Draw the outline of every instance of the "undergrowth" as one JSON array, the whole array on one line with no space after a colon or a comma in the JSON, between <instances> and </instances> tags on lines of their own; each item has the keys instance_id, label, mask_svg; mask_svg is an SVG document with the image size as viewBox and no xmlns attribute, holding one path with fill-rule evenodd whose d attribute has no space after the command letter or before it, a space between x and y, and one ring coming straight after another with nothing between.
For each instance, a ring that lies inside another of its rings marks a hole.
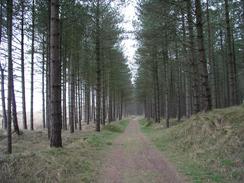
<instances>
[{"instance_id":1,"label":"undergrowth","mask_svg":"<svg viewBox=\"0 0 244 183\"><path fill-rule=\"evenodd\" d=\"M162 127L157 124L150 125L146 120L141 120L142 131L148 135L158 148L164 152L176 165L181 172L192 178L193 182L200 183L211 182L230 183L239 183L244 182L244 106L234 107L223 109L217 109L207 113L202 113L194 116L168 129Z\"/></svg>"},{"instance_id":2,"label":"undergrowth","mask_svg":"<svg viewBox=\"0 0 244 183\"><path fill-rule=\"evenodd\" d=\"M63 132L63 148L54 149L49 148L48 140L46 136L46 132L25 132L24 135L18 138L14 136L13 153L12 155L0 154L0 182L26 182L24 183L33 182L51 182L49 183L58 182L88 182L86 183L96 182L95 178L100 166L101 158L100 154L110 145L115 137L124 131L128 123L128 119L123 121L114 123L103 128L102 133L90 132L76 132L72 135L67 132ZM0 144L1 145L0 149L3 150L3 144Z\"/></svg>"}]
</instances>

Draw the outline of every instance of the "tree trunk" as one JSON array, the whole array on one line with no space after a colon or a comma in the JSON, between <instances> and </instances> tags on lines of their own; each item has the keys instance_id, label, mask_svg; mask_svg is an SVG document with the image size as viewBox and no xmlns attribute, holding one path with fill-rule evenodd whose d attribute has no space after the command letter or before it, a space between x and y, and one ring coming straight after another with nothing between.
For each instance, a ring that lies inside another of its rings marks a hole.
<instances>
[{"instance_id":1,"label":"tree trunk","mask_svg":"<svg viewBox=\"0 0 244 183\"><path fill-rule=\"evenodd\" d=\"M88 81L86 81L85 86L85 121L87 124L88 126L90 122L90 87Z\"/></svg>"},{"instance_id":2,"label":"tree trunk","mask_svg":"<svg viewBox=\"0 0 244 183\"><path fill-rule=\"evenodd\" d=\"M35 33L35 0L32 0L32 34L31 51L31 89L30 93L31 91L30 107L30 129L33 130L34 130L34 126L33 122L34 124L33 113L33 106L34 108L33 104L34 90L34 49Z\"/></svg>"},{"instance_id":3,"label":"tree trunk","mask_svg":"<svg viewBox=\"0 0 244 183\"><path fill-rule=\"evenodd\" d=\"M81 132L82 128L82 122L81 124L82 120L82 84L80 80L80 78L79 76L78 83L78 107L79 121L79 129Z\"/></svg>"},{"instance_id":4,"label":"tree trunk","mask_svg":"<svg viewBox=\"0 0 244 183\"><path fill-rule=\"evenodd\" d=\"M44 33L43 36L43 40L41 41L43 41L42 45L43 43L42 48L42 110L43 120L42 118L43 122L43 127L45 130L46 126L46 118L45 114L46 114L45 108L46 110L45 105L45 50L44 37Z\"/></svg>"},{"instance_id":5,"label":"tree trunk","mask_svg":"<svg viewBox=\"0 0 244 183\"><path fill-rule=\"evenodd\" d=\"M51 123L50 125L51 115L50 111L51 101L50 94L51 94L50 77L50 31L51 13L51 0L48 0L48 18L47 35L47 43L46 47L47 51L46 60L46 123L48 131L48 139L50 139L51 135Z\"/></svg>"},{"instance_id":6,"label":"tree trunk","mask_svg":"<svg viewBox=\"0 0 244 183\"><path fill-rule=\"evenodd\" d=\"M71 59L70 76L70 112L69 119L70 129L70 133L74 133L74 129L75 117L75 80L74 67L73 62L75 62Z\"/></svg>"},{"instance_id":7,"label":"tree trunk","mask_svg":"<svg viewBox=\"0 0 244 183\"><path fill-rule=\"evenodd\" d=\"M90 100L92 100L91 109L91 114L90 119L95 122L95 93L94 89L95 91L94 87L91 87L91 95L92 99Z\"/></svg>"},{"instance_id":8,"label":"tree trunk","mask_svg":"<svg viewBox=\"0 0 244 183\"><path fill-rule=\"evenodd\" d=\"M176 39L175 42L175 46L176 46L175 50L176 54L175 52L176 56L176 65L177 63L176 70L176 74L177 80L176 85L177 101L177 121L180 122L181 118L181 66L178 54L178 44Z\"/></svg>"},{"instance_id":9,"label":"tree trunk","mask_svg":"<svg viewBox=\"0 0 244 183\"><path fill-rule=\"evenodd\" d=\"M100 0L97 0L96 3L97 3L96 6L97 6L96 9L96 72L97 76L96 81L96 131L99 132L100 132L100 124L101 118L100 120L101 108L101 74L100 57Z\"/></svg>"},{"instance_id":10,"label":"tree trunk","mask_svg":"<svg viewBox=\"0 0 244 183\"><path fill-rule=\"evenodd\" d=\"M2 43L2 36L3 22L2 24L3 18L3 0L1 0L0 3L0 43Z\"/></svg>"},{"instance_id":11,"label":"tree trunk","mask_svg":"<svg viewBox=\"0 0 244 183\"><path fill-rule=\"evenodd\" d=\"M237 104L237 88L235 80L236 75L235 70L235 66L233 53L231 37L231 29L229 13L229 1L227 0L225 0L225 14L226 24L227 38L226 38L228 50L228 62L229 76L228 81L229 79L229 102L231 106Z\"/></svg>"},{"instance_id":12,"label":"tree trunk","mask_svg":"<svg viewBox=\"0 0 244 183\"><path fill-rule=\"evenodd\" d=\"M13 72L12 53L12 23L13 5L13 1L11 0L7 0L7 27L8 45L8 114L7 121L8 119L7 128L7 137L8 135L7 142L7 151L8 153L12 153L12 132L11 128L12 114L11 110L12 96L12 90Z\"/></svg>"},{"instance_id":13,"label":"tree trunk","mask_svg":"<svg viewBox=\"0 0 244 183\"><path fill-rule=\"evenodd\" d=\"M14 81L12 81L12 109L13 113L12 111L13 119L14 130L18 136L19 134L20 136L19 126L18 124L17 111L16 101L14 87Z\"/></svg>"},{"instance_id":14,"label":"tree trunk","mask_svg":"<svg viewBox=\"0 0 244 183\"><path fill-rule=\"evenodd\" d=\"M2 107L3 123L3 128L6 129L7 129L7 114L6 110L5 95L5 87L4 82L5 78L4 73L4 68L3 70L2 66L0 62L1 79L1 91Z\"/></svg>"},{"instance_id":15,"label":"tree trunk","mask_svg":"<svg viewBox=\"0 0 244 183\"><path fill-rule=\"evenodd\" d=\"M164 72L165 84L164 89L165 87L165 115L166 123L166 127L169 128L169 87L168 70L168 45L167 34L165 37L165 48L163 58L164 56Z\"/></svg>"},{"instance_id":16,"label":"tree trunk","mask_svg":"<svg viewBox=\"0 0 244 183\"><path fill-rule=\"evenodd\" d=\"M104 60L103 58L102 67L103 78L102 83L102 125L105 125L106 121L106 78L105 65Z\"/></svg>"},{"instance_id":17,"label":"tree trunk","mask_svg":"<svg viewBox=\"0 0 244 183\"><path fill-rule=\"evenodd\" d=\"M26 0L21 0L21 73L22 95L22 116L23 128L26 129L27 129L27 125L26 108L26 104L25 87L25 71L24 54L24 20L25 6L24 1Z\"/></svg>"},{"instance_id":18,"label":"tree trunk","mask_svg":"<svg viewBox=\"0 0 244 183\"><path fill-rule=\"evenodd\" d=\"M187 0L187 12L188 26L189 36L189 40L190 48L189 46L190 52L190 59L192 75L192 81L193 99L193 111L194 113L198 113L200 110L199 97L198 80L198 70L196 62L195 53L194 35L193 28L192 8L192 4L191 0Z\"/></svg>"},{"instance_id":19,"label":"tree trunk","mask_svg":"<svg viewBox=\"0 0 244 183\"><path fill-rule=\"evenodd\" d=\"M201 1L199 0L195 0L196 12L196 17L197 25L196 23L197 29L197 38L198 42L199 56L201 67L201 86L203 90L202 97L203 106L203 110L206 111L211 110L211 95L208 83L208 77L207 62L205 53L204 42L203 31L202 14L202 10Z\"/></svg>"},{"instance_id":20,"label":"tree trunk","mask_svg":"<svg viewBox=\"0 0 244 183\"><path fill-rule=\"evenodd\" d=\"M166 60L164 60L164 66L165 72L164 70L165 74L165 115L166 123L166 127L169 128L169 91L168 87L169 89L168 85L169 81L168 83L168 78L167 74L168 76L167 70L168 72Z\"/></svg>"},{"instance_id":21,"label":"tree trunk","mask_svg":"<svg viewBox=\"0 0 244 183\"><path fill-rule=\"evenodd\" d=\"M67 101L66 98L67 100L66 96L67 86L66 81L67 83L67 73L66 69L67 65L66 56L67 55L64 55L63 62L63 124L62 126L64 130L67 130L67 104L66 106ZM64 53L66 54L66 52Z\"/></svg>"},{"instance_id":22,"label":"tree trunk","mask_svg":"<svg viewBox=\"0 0 244 183\"><path fill-rule=\"evenodd\" d=\"M187 118L189 118L191 115L191 102L192 104L191 97L191 80L190 67L186 67L185 70L185 108L186 106L185 112ZM183 42L186 43L186 35L185 20L185 16L183 12L182 13L182 26L183 38ZM185 63L187 66L190 65L190 64L187 58L188 53L185 44L183 44L183 50L185 58Z\"/></svg>"},{"instance_id":23,"label":"tree trunk","mask_svg":"<svg viewBox=\"0 0 244 183\"><path fill-rule=\"evenodd\" d=\"M78 115L78 82L76 77L75 79L75 105L74 110L75 124L75 130L79 129L78 128L78 120L79 122Z\"/></svg>"},{"instance_id":24,"label":"tree trunk","mask_svg":"<svg viewBox=\"0 0 244 183\"><path fill-rule=\"evenodd\" d=\"M59 0L51 0L51 12L50 41L50 48L51 74L51 80L50 78L51 86L51 125L52 125L51 129L51 133L50 146L53 147L62 147L62 139L61 135L62 123L62 119L61 112L62 114L61 101L61 69L60 54L59 49L60 49L59 18Z\"/></svg>"},{"instance_id":25,"label":"tree trunk","mask_svg":"<svg viewBox=\"0 0 244 183\"><path fill-rule=\"evenodd\" d=\"M212 41L212 29L210 20L209 5L209 0L207 0L207 11L206 9L207 17L207 26L208 32L208 56L210 67L210 76L211 88L211 92L212 102L213 108L216 108L217 106L216 90L215 75L215 71L214 54L214 49Z\"/></svg>"},{"instance_id":26,"label":"tree trunk","mask_svg":"<svg viewBox=\"0 0 244 183\"><path fill-rule=\"evenodd\" d=\"M109 79L110 77L109 82L108 84L109 88L109 97L108 95L109 99L109 103L108 106L109 104L108 109L108 122L111 123L112 121L112 93L111 78L110 74L111 76L111 73L109 73L109 74Z\"/></svg>"}]
</instances>

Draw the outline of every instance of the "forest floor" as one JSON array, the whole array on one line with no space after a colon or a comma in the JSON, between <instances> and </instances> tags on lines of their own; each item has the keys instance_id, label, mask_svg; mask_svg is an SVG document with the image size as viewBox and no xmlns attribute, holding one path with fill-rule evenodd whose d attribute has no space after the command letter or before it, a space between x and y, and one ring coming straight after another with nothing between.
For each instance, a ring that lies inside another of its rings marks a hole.
<instances>
[{"instance_id":1,"label":"forest floor","mask_svg":"<svg viewBox=\"0 0 244 183\"><path fill-rule=\"evenodd\" d=\"M216 109L207 113L200 113L180 122L173 119L170 122L171 126L169 129L165 128L165 121L156 124L141 118L136 117L107 125L103 127L101 133L96 133L92 127L81 132L77 130L73 135L67 131L63 131L62 135L63 143L63 148L50 148L46 131L25 131L22 136L13 135L13 154L9 155L6 154L6 134L0 130L0 183L17 182L17 183L40 182L54 183L64 182L81 183L79 182L90 183L171 183L189 182L200 183L244 183L244 106L234 107L223 109Z\"/></svg>"},{"instance_id":2,"label":"forest floor","mask_svg":"<svg viewBox=\"0 0 244 183\"><path fill-rule=\"evenodd\" d=\"M95 132L91 123L91 128L85 129L82 131L76 131L72 134L68 131L62 131L63 148L49 148L49 141L47 137L47 131L42 130L28 131L22 131L24 132L22 136L13 135L13 153L10 155L6 154L6 134L0 130L0 183L31 183L35 182L58 183L62 182L73 183L88 183L97 182L96 176L100 169L101 165L101 159L110 147L114 139L122 133L123 133L128 124L129 120L124 120L112 123L103 127L100 133Z\"/></svg>"},{"instance_id":3,"label":"forest floor","mask_svg":"<svg viewBox=\"0 0 244 183\"><path fill-rule=\"evenodd\" d=\"M116 138L107 154L103 161L101 171L97 182L104 183L168 183L181 183L186 182L186 179L177 172L175 168L162 154L148 139L145 135L141 132L139 123L138 118L134 118L129 124L124 133L123 133L118 137Z\"/></svg>"}]
</instances>

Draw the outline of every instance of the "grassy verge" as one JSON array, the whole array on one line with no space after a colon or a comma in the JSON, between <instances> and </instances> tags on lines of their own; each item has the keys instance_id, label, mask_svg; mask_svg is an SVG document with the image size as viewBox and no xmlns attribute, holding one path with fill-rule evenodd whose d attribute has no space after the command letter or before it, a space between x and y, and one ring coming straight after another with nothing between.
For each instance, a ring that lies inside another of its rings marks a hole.
<instances>
[{"instance_id":1,"label":"grassy verge","mask_svg":"<svg viewBox=\"0 0 244 183\"><path fill-rule=\"evenodd\" d=\"M244 106L240 107L235 107L219 110L214 110L208 113L204 113L197 115L169 129L166 129L145 120L141 120L141 129L153 142L156 146L159 149L175 164L179 171L191 178L192 182L201 183L209 182L230 183L239 183L244 182Z\"/></svg>"},{"instance_id":2,"label":"grassy verge","mask_svg":"<svg viewBox=\"0 0 244 183\"><path fill-rule=\"evenodd\" d=\"M58 182L95 182L96 173L99 171L100 161L101 157L100 154L111 145L113 140L121 133L122 133L128 124L128 120L117 122L107 126L102 129L101 133L89 132L77 132L71 135L67 132L63 132L63 141L64 147L59 149L53 149L49 148L48 141L44 132L27 132L19 139L14 139L14 154L10 155L0 155L0 182L51 182L49 183Z\"/></svg>"}]
</instances>

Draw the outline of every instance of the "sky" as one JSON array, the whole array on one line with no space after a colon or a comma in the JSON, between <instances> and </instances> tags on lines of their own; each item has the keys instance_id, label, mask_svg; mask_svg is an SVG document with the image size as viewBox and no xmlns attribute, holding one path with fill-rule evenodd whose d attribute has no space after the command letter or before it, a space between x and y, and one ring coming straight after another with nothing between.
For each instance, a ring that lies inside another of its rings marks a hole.
<instances>
[{"instance_id":1,"label":"sky","mask_svg":"<svg viewBox=\"0 0 244 183\"><path fill-rule=\"evenodd\" d=\"M134 38L134 35L132 34L127 34L128 38L124 39L122 42L122 46L124 50L124 53L127 58L129 66L129 67L131 70L133 78L131 79L134 81L135 76L137 68L134 57L135 57L135 53L137 49L137 42ZM124 17L124 21L122 24L122 25L126 32L131 32L135 31L133 24L133 22L136 18L136 0L130 0L127 6L124 8L122 10Z\"/></svg>"}]
</instances>

